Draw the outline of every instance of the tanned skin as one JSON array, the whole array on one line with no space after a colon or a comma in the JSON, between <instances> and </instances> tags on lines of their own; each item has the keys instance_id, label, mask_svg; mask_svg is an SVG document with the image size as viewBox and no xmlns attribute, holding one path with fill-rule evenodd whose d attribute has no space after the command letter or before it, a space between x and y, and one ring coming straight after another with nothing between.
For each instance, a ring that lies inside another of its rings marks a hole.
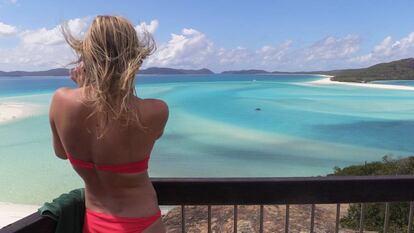
<instances>
[{"instance_id":1,"label":"tanned skin","mask_svg":"<svg viewBox=\"0 0 414 233\"><path fill-rule=\"evenodd\" d=\"M90 116L93 111L92 107L85 104L81 93L83 88L60 88L55 93L52 100L49 117L53 136L53 143L56 156L62 159L67 159L67 153L78 159L92 162L96 164L122 164L140 161L150 155L155 142L163 133L169 114L168 106L162 100L154 99L143 99L133 96L132 107L139 115L141 123L148 129L144 132L136 123L132 122L128 126L116 120L109 121L105 134L101 139L96 131L97 121L95 116ZM154 215L159 209L156 194L147 172L135 174L122 174L88 169L74 168L84 181L85 185L85 204L87 208L93 211L116 216L131 217L146 217ZM165 229L160 218L143 232L147 233L164 233ZM82 64L72 71L71 77L77 84L81 78L85 79Z\"/></svg>"}]
</instances>

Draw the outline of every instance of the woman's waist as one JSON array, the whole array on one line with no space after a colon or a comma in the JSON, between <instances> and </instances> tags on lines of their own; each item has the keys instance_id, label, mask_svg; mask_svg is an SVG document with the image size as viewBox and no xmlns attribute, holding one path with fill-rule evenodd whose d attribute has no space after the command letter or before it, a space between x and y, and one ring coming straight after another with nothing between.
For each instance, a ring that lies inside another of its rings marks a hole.
<instances>
[{"instance_id":1,"label":"woman's waist","mask_svg":"<svg viewBox=\"0 0 414 233\"><path fill-rule=\"evenodd\" d=\"M90 187L87 186L85 190L85 202L86 208L96 212L99 212L116 216L135 217L148 216L155 213L159 210L157 198L154 188L151 186L140 186L133 188L130 187L126 188L119 188L111 190L106 189L102 190Z\"/></svg>"}]
</instances>

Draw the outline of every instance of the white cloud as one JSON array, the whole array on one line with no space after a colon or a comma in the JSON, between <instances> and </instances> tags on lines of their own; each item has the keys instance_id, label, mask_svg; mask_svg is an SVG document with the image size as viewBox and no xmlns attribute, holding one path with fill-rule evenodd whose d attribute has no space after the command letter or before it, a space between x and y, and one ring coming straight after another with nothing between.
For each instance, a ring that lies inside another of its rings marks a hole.
<instances>
[{"instance_id":1,"label":"white cloud","mask_svg":"<svg viewBox=\"0 0 414 233\"><path fill-rule=\"evenodd\" d=\"M157 29L159 25L159 24L158 20L154 19L156 20L152 20L148 25L146 22L142 22L138 25L135 26L135 29L139 35L141 33L145 30L150 33L153 34L154 34Z\"/></svg>"},{"instance_id":2,"label":"white cloud","mask_svg":"<svg viewBox=\"0 0 414 233\"><path fill-rule=\"evenodd\" d=\"M16 27L15 27L11 25L6 24L2 22L0 22L0 36L9 36L14 34L18 32L17 31Z\"/></svg>"},{"instance_id":3,"label":"white cloud","mask_svg":"<svg viewBox=\"0 0 414 233\"><path fill-rule=\"evenodd\" d=\"M411 32L406 36L398 40L393 40L391 36L388 36L381 42L376 46L374 48L370 53L354 57L349 60L350 62L365 65L370 65L381 62L385 62L393 60L405 58L414 56L414 32Z\"/></svg>"},{"instance_id":4,"label":"white cloud","mask_svg":"<svg viewBox=\"0 0 414 233\"><path fill-rule=\"evenodd\" d=\"M314 43L309 46L305 47L294 48L292 40L288 40L278 45L266 45L256 51L240 47L235 49L219 49L217 55L221 65L222 69L263 69L272 71L276 70L287 71L296 71L302 69L306 70L325 69L330 69L329 65L337 65L342 63L354 54L359 50L360 40L358 36L349 35L342 38L328 37Z\"/></svg>"},{"instance_id":5,"label":"white cloud","mask_svg":"<svg viewBox=\"0 0 414 233\"><path fill-rule=\"evenodd\" d=\"M255 51L258 56L260 60L260 64L264 66L265 67L274 66L272 65L278 64L285 63L286 60L290 51L291 51L291 47L293 43L293 41L289 40L285 42L275 47L276 46L264 46L259 50Z\"/></svg>"},{"instance_id":6,"label":"white cloud","mask_svg":"<svg viewBox=\"0 0 414 233\"><path fill-rule=\"evenodd\" d=\"M361 38L356 35L349 35L342 37L329 36L306 46L298 46L293 40L286 40L285 42L265 45L255 49L243 47L224 48L216 46L203 32L192 28L185 28L179 33L173 33L168 41L158 44L158 50L148 58L144 65L146 67L153 66L196 69L205 67L218 71L236 69L263 69L271 71L299 71L336 69L365 66L380 62L393 60L401 58L414 56L414 32L398 40L388 36L368 53L360 54ZM0 48L0 70L23 69L44 69L64 66L75 59L74 54L64 41L59 26L34 30L18 31L15 27L0 22L0 35L6 35L15 36L19 43L13 48ZM68 21L69 27L75 36L82 36L88 25L91 18L77 18ZM157 29L160 23L155 19L148 23L143 22L135 26L137 33L142 33L143 29L153 34Z\"/></svg>"},{"instance_id":7,"label":"white cloud","mask_svg":"<svg viewBox=\"0 0 414 233\"><path fill-rule=\"evenodd\" d=\"M184 68L205 67L209 65L211 55L213 55L214 49L213 43L206 37L206 35L194 29L184 28L180 34L171 34L171 39L166 43L161 44L158 48L156 52L149 58L146 64L148 66L171 66L180 68Z\"/></svg>"},{"instance_id":8,"label":"white cloud","mask_svg":"<svg viewBox=\"0 0 414 233\"><path fill-rule=\"evenodd\" d=\"M308 48L304 49L303 54L305 56L305 60L309 61L316 60L339 59L347 58L349 57L359 50L360 38L357 36L349 35L343 38L328 37L315 43Z\"/></svg>"},{"instance_id":9,"label":"white cloud","mask_svg":"<svg viewBox=\"0 0 414 233\"><path fill-rule=\"evenodd\" d=\"M294 48L292 39L277 45L267 45L255 50L243 47L229 48L220 48L215 46L213 42L209 40L205 34L194 29L188 29L184 28L180 34L172 34L169 41L160 45L158 51L147 60L145 67L154 66L184 68L197 68L208 67L219 71L233 69L253 69L280 70L296 70L300 69L309 70L330 68L329 65L333 64L336 66L342 64L359 50L360 40L359 36L350 35L340 38L332 37L328 37L314 43L309 46L300 48Z\"/></svg>"},{"instance_id":10,"label":"white cloud","mask_svg":"<svg viewBox=\"0 0 414 233\"><path fill-rule=\"evenodd\" d=\"M29 30L25 31L20 34L22 40L24 44L45 45L56 45L65 43L63 36L61 32L60 25L59 25L51 29L43 28L35 30ZM90 18L86 17L87 18L78 18L67 21L68 26L70 30L73 35L78 37L83 35L86 29L89 24Z\"/></svg>"},{"instance_id":11,"label":"white cloud","mask_svg":"<svg viewBox=\"0 0 414 233\"><path fill-rule=\"evenodd\" d=\"M20 39L20 43L15 48L6 48L0 49L0 69L12 70L21 69L46 69L65 66L76 59L75 55L73 52L65 42L59 27L61 26L59 25L50 29L44 28L33 30L27 30L18 34L16 39ZM72 19L67 22L70 29L74 36L80 36L85 32L90 18L75 18L77 19Z\"/></svg>"},{"instance_id":12,"label":"white cloud","mask_svg":"<svg viewBox=\"0 0 414 233\"><path fill-rule=\"evenodd\" d=\"M216 56L217 60L220 65L231 67L240 67L246 64L250 63L251 60L254 60L255 55L254 51L252 51L246 48L242 47L238 47L233 49L227 49L221 48L217 51Z\"/></svg>"}]
</instances>

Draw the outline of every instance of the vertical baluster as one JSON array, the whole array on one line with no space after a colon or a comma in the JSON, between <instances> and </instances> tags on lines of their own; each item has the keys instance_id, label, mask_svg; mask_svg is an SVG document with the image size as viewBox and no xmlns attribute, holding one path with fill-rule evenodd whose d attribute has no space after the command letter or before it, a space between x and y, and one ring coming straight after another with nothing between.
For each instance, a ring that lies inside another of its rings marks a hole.
<instances>
[{"instance_id":1,"label":"vertical baluster","mask_svg":"<svg viewBox=\"0 0 414 233\"><path fill-rule=\"evenodd\" d=\"M360 217L359 232L362 233L363 233L364 229L364 208L365 204L363 203L361 203L360 206Z\"/></svg>"},{"instance_id":2,"label":"vertical baluster","mask_svg":"<svg viewBox=\"0 0 414 233\"><path fill-rule=\"evenodd\" d=\"M340 203L337 203L336 210L336 222L335 229L335 233L338 233L339 232L340 218Z\"/></svg>"},{"instance_id":3,"label":"vertical baluster","mask_svg":"<svg viewBox=\"0 0 414 233\"><path fill-rule=\"evenodd\" d=\"M313 233L314 231L314 225L315 209L315 204L312 204L311 207L311 222L310 229L310 233Z\"/></svg>"},{"instance_id":4,"label":"vertical baluster","mask_svg":"<svg viewBox=\"0 0 414 233\"><path fill-rule=\"evenodd\" d=\"M260 225L259 229L259 233L263 233L263 229L264 213L264 206L262 205L260 205L260 210L259 223L260 221L259 225Z\"/></svg>"},{"instance_id":5,"label":"vertical baluster","mask_svg":"<svg viewBox=\"0 0 414 233\"><path fill-rule=\"evenodd\" d=\"M185 206L183 205L181 205L181 219L182 233L185 233L186 232L185 225Z\"/></svg>"},{"instance_id":6,"label":"vertical baluster","mask_svg":"<svg viewBox=\"0 0 414 233\"><path fill-rule=\"evenodd\" d=\"M388 232L389 221L390 215L390 205L387 201L387 203L385 203L385 209L384 224L383 232L386 233Z\"/></svg>"},{"instance_id":7,"label":"vertical baluster","mask_svg":"<svg viewBox=\"0 0 414 233\"><path fill-rule=\"evenodd\" d=\"M410 202L410 207L409 211L408 224L407 232L410 233L412 228L413 220L414 203L414 202Z\"/></svg>"},{"instance_id":8,"label":"vertical baluster","mask_svg":"<svg viewBox=\"0 0 414 233\"><path fill-rule=\"evenodd\" d=\"M208 233L212 233L211 222L211 205L208 205Z\"/></svg>"},{"instance_id":9,"label":"vertical baluster","mask_svg":"<svg viewBox=\"0 0 414 233\"><path fill-rule=\"evenodd\" d=\"M234 209L233 213L234 211L234 217L233 215L234 219L234 227L233 225L234 229L234 233L237 233L237 229L238 213L238 206L236 205L234 205Z\"/></svg>"},{"instance_id":10,"label":"vertical baluster","mask_svg":"<svg viewBox=\"0 0 414 233\"><path fill-rule=\"evenodd\" d=\"M290 206L288 203L286 206L285 221L285 233L289 233L289 226L290 210Z\"/></svg>"}]
</instances>

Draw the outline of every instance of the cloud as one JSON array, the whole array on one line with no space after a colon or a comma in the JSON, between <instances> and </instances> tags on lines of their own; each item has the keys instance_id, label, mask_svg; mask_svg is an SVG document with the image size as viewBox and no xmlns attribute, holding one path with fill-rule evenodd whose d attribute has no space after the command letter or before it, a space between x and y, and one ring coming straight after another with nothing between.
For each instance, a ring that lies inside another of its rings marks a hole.
<instances>
[{"instance_id":1,"label":"cloud","mask_svg":"<svg viewBox=\"0 0 414 233\"><path fill-rule=\"evenodd\" d=\"M318 41L308 48L304 49L303 53L306 61L318 60L339 59L347 58L354 54L359 50L360 38L354 35L349 35L343 38L328 37L322 40Z\"/></svg>"},{"instance_id":2,"label":"cloud","mask_svg":"<svg viewBox=\"0 0 414 233\"><path fill-rule=\"evenodd\" d=\"M42 28L34 30L26 30L19 33L16 36L19 41L18 46L11 48L6 48L0 49L0 69L12 70L21 69L46 69L65 66L76 59L75 55L66 43L60 30L60 24L52 28ZM74 36L80 36L85 32L90 20L87 16L86 18L77 18L67 21L69 28Z\"/></svg>"},{"instance_id":3,"label":"cloud","mask_svg":"<svg viewBox=\"0 0 414 233\"><path fill-rule=\"evenodd\" d=\"M11 25L6 24L2 22L0 22L0 36L8 36L13 35L17 33L17 31L16 27L15 27Z\"/></svg>"},{"instance_id":4,"label":"cloud","mask_svg":"<svg viewBox=\"0 0 414 233\"><path fill-rule=\"evenodd\" d=\"M42 28L35 30L28 30L21 33L20 36L24 44L43 45L56 45L66 43L61 32L60 25L59 25L51 29ZM71 32L74 36L79 37L83 35L90 21L89 16L84 18L78 18L67 21L68 26Z\"/></svg>"},{"instance_id":5,"label":"cloud","mask_svg":"<svg viewBox=\"0 0 414 233\"><path fill-rule=\"evenodd\" d=\"M329 69L333 66L344 64L344 61L359 51L360 43L361 39L357 36L349 35L341 38L331 37L325 38L305 47L294 47L294 41L290 40L274 45L267 45L255 50L250 50L245 48L227 49L219 49L218 58L221 64L220 69L263 69L272 71L276 70L287 71Z\"/></svg>"},{"instance_id":6,"label":"cloud","mask_svg":"<svg viewBox=\"0 0 414 233\"><path fill-rule=\"evenodd\" d=\"M405 58L414 56L414 32L411 32L406 36L398 40L393 40L391 36L388 36L381 41L378 45L376 45L370 53L365 54L351 58L349 61L353 63L361 64L366 65L370 65L381 62L385 62L393 60Z\"/></svg>"},{"instance_id":7,"label":"cloud","mask_svg":"<svg viewBox=\"0 0 414 233\"><path fill-rule=\"evenodd\" d=\"M362 41L359 35L348 35L341 37L328 36L305 46L297 44L292 40L287 40L283 42L265 45L255 49L238 46L226 48L216 46L205 33L193 28L184 28L178 33L172 33L168 40L158 44L158 50L144 62L144 67L154 66L195 69L206 67L218 71L237 69L263 69L271 71L303 71L336 69L367 66L376 63L414 56L414 31L396 41L390 36L385 38L368 53L361 53L360 49ZM19 42L16 47L0 49L0 69L44 69L64 66L75 59L74 54L64 41L58 26L50 28L41 28L33 30L18 30L14 27L0 22L0 35L15 36ZM75 36L81 38L90 22L90 17L69 20L68 25ZM159 26L159 21L155 19L150 22L142 22L134 27L138 34L146 30L151 33L155 33Z\"/></svg>"},{"instance_id":8,"label":"cloud","mask_svg":"<svg viewBox=\"0 0 414 233\"><path fill-rule=\"evenodd\" d=\"M154 66L182 68L197 68L208 67L216 70L243 69L253 69L282 70L286 71L302 69L309 70L330 68L332 64L336 66L346 63L346 60L356 54L359 50L361 40L359 36L349 35L340 38L332 37L327 37L312 44L306 47L294 48L292 40L288 40L282 43L275 45L267 45L255 50L243 47L227 48L220 48L214 45L205 34L197 30L184 28L180 34L172 34L169 41L161 44L157 52L147 60L145 67Z\"/></svg>"},{"instance_id":9,"label":"cloud","mask_svg":"<svg viewBox=\"0 0 414 233\"><path fill-rule=\"evenodd\" d=\"M242 66L251 61L254 60L255 55L254 51L252 51L246 48L240 46L233 49L227 49L221 48L217 50L216 56L218 63L223 66L236 67Z\"/></svg>"},{"instance_id":10,"label":"cloud","mask_svg":"<svg viewBox=\"0 0 414 233\"><path fill-rule=\"evenodd\" d=\"M267 45L256 51L257 56L260 61L260 65L264 67L269 68L274 65L277 64L285 64L288 59L290 51L292 50L292 46L293 42L292 40L288 40L283 43L277 46L273 46Z\"/></svg>"},{"instance_id":11,"label":"cloud","mask_svg":"<svg viewBox=\"0 0 414 233\"><path fill-rule=\"evenodd\" d=\"M145 30L150 33L153 34L154 34L157 29L159 25L159 24L158 20L154 19L156 20L152 20L148 25L146 22L142 22L138 25L135 26L135 30L140 34L141 33Z\"/></svg>"},{"instance_id":12,"label":"cloud","mask_svg":"<svg viewBox=\"0 0 414 233\"><path fill-rule=\"evenodd\" d=\"M15 70L19 69L34 70L47 69L66 66L77 58L71 49L65 42L60 29L60 25L56 25L55 27L49 28L41 28L33 30L25 30L18 33L14 31L16 38L19 42L17 46L10 48L0 48L0 70ZM82 37L90 24L91 18L89 17L85 17L83 18L76 18L67 21L70 30L75 37ZM150 32L154 32L158 25L158 20L153 20L148 24L142 23L139 25L145 25ZM0 24L0 31L1 33L2 24Z\"/></svg>"},{"instance_id":13,"label":"cloud","mask_svg":"<svg viewBox=\"0 0 414 233\"><path fill-rule=\"evenodd\" d=\"M206 35L194 29L188 28L184 28L180 34L171 34L171 39L167 42L160 45L155 53L147 60L146 66L171 66L179 68L191 68L203 66L204 67L209 65L211 56L213 55L214 50L214 46L212 42L206 37Z\"/></svg>"}]
</instances>

